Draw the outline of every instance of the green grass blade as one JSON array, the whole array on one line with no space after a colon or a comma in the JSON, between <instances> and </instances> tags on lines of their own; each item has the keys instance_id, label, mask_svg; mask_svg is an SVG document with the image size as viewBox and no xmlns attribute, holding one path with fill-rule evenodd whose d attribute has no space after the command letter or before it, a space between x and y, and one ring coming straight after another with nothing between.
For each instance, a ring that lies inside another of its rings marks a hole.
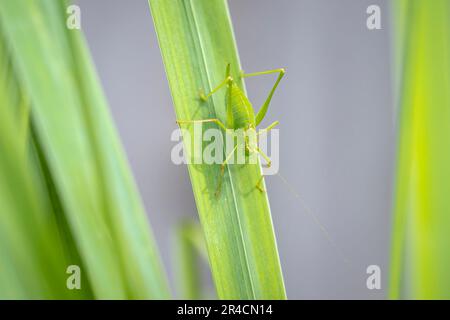
<instances>
[{"instance_id":1,"label":"green grass blade","mask_svg":"<svg viewBox=\"0 0 450 320\"><path fill-rule=\"evenodd\" d=\"M450 237L450 199L448 195L450 188L450 149L448 145L450 133L450 2L446 0L416 0L397 2L396 13L400 17L399 33L404 36L403 63L399 136L394 225L393 234L390 291L390 298L435 299L450 299L450 253L449 249Z\"/></svg>"},{"instance_id":2,"label":"green grass blade","mask_svg":"<svg viewBox=\"0 0 450 320\"><path fill-rule=\"evenodd\" d=\"M208 256L203 231L198 223L194 221L185 221L178 226L176 232L176 241L175 248L176 255L175 259L176 263L177 284L179 288L180 299L197 300L207 298L202 287L202 275L200 265L201 260L208 262Z\"/></svg>"},{"instance_id":3,"label":"green grass blade","mask_svg":"<svg viewBox=\"0 0 450 320\"><path fill-rule=\"evenodd\" d=\"M261 165L228 166L226 172L220 197L216 198L214 193L218 184L220 165L193 164L188 166L196 203L206 239L213 278L220 299L282 299L286 297L267 195L258 191L255 187L261 175ZM222 0L167 1L161 0L149 0L177 116L181 120L188 120L213 118L226 119L225 93L221 92L214 96L208 104L201 104L198 95L200 87L207 92L224 80L226 64L231 63L231 72L238 84L245 91L244 84L239 77L240 65L226 1ZM214 127L206 125L203 128Z\"/></svg>"},{"instance_id":4,"label":"green grass blade","mask_svg":"<svg viewBox=\"0 0 450 320\"><path fill-rule=\"evenodd\" d=\"M0 17L1 51L6 58L0 58L6 79L14 78L19 89L1 85L0 89L9 92L18 91L31 109L29 138L36 147L39 160L35 161L38 165L30 168L23 158L10 174L8 182L18 186L10 193L2 189L2 195L10 204L5 210L19 220L35 213L49 231L42 241L46 244L53 241L54 245L49 247L59 248L59 233L70 233L70 237L65 238L65 256L54 263L56 270L49 269L41 271L49 277L40 277L59 288L65 285L67 263L79 258L83 267L84 283L92 291L94 298L169 298L165 274L162 269L141 201L130 172L95 74L80 31L66 28L66 1L42 0L0 0ZM39 197L47 193L50 209L40 207L28 209L15 203L13 196L22 189L29 193L30 206L38 206ZM7 152L19 146L20 140L3 141L0 158L5 169L18 158L8 159ZM5 115L20 107L12 93L8 98L3 98L1 106ZM15 235L1 235L7 238L30 232L29 226L17 223ZM16 250L30 248L29 239L19 239ZM38 185L45 186L41 195L31 191ZM39 216L53 212L54 220L52 227L51 219ZM54 296L60 291L49 288L48 292ZM38 183L29 180L34 176L38 178ZM2 254L9 255L14 253L2 250ZM2 117L2 128L8 120ZM20 178L21 169L25 177ZM27 288L18 286L19 291Z\"/></svg>"}]
</instances>

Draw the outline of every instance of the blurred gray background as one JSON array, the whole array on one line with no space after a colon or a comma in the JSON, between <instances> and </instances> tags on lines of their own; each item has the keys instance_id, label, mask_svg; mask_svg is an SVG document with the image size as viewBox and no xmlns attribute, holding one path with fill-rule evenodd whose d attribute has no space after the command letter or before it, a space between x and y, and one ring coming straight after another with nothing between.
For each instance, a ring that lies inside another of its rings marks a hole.
<instances>
[{"instance_id":1,"label":"blurred gray background","mask_svg":"<svg viewBox=\"0 0 450 320\"><path fill-rule=\"evenodd\" d=\"M389 1L373 0L229 0L230 8L243 67L247 71L258 71L285 66L287 72L272 102L265 123L280 119L280 173L287 178L328 231L335 245L330 243L319 227L276 175L266 179L288 297L292 299L385 299L388 274L392 179L395 137L390 55ZM148 213L166 269L174 285L173 230L182 217L196 217L196 210L186 167L173 165L169 156L174 143L170 141L170 133L176 128L174 112L147 0L78 0L82 13L82 25L107 97ZM275 78L248 79L247 86L250 97L256 106L261 105ZM372 4L380 5L382 12L382 30L369 31L366 27L366 8ZM382 272L382 290L368 290L366 286L366 267L373 264L380 265Z\"/></svg>"}]
</instances>

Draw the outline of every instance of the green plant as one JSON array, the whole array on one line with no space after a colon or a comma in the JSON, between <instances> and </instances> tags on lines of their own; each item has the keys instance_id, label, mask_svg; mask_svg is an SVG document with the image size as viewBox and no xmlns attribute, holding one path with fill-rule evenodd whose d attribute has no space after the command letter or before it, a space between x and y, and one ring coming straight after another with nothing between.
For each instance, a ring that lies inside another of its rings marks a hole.
<instances>
[{"instance_id":1,"label":"green plant","mask_svg":"<svg viewBox=\"0 0 450 320\"><path fill-rule=\"evenodd\" d=\"M450 188L450 149L447 144L450 134L450 78L449 74L450 58L450 2L446 0L397 0L394 7L396 20L398 52L397 60L401 65L400 90L399 131L397 168L391 267L390 274L390 298L425 299L450 298L450 277L447 272L450 268L450 258L449 251L450 201L448 195Z\"/></svg>"},{"instance_id":2,"label":"green plant","mask_svg":"<svg viewBox=\"0 0 450 320\"><path fill-rule=\"evenodd\" d=\"M49 0L0 0L0 183L0 298L51 299L141 299L170 298L169 290L142 204L129 170L81 33L66 27L68 2ZM190 165L189 169L202 224L203 237L196 226L186 225L180 230L180 241L184 246L181 268L185 282L184 297L191 298L201 297L193 256L207 253L219 298L257 299L266 298L285 299L285 292L267 196L255 187L261 176L261 168L259 164L227 167L220 198L213 195L220 175L220 166ZM150 1L177 112L181 119L212 116L222 119L225 113L224 94L219 92L208 103L209 108L197 99L198 88L210 89L212 84L224 77L225 64L232 63L231 75L237 75L240 68L226 2L222 0L202 1ZM81 290L67 290L66 283L71 264L79 266L82 273ZM237 77L236 84L245 96L244 83Z\"/></svg>"},{"instance_id":3,"label":"green plant","mask_svg":"<svg viewBox=\"0 0 450 320\"><path fill-rule=\"evenodd\" d=\"M286 297L273 228L267 194L258 190L255 185L261 178L261 168L259 164L241 166L227 165L219 197L215 196L215 190L221 178L221 165L195 164L188 165L192 185L197 206L207 245L212 274L219 298L228 299L282 299ZM231 65L230 72L239 88L245 94L244 83L239 76L240 65L226 1L222 0L194 1L174 0L176 1L149 0L178 120L210 119L226 119L225 92L218 92L206 103L202 103L198 95L200 87L208 92L225 78L225 66ZM214 126L213 122L205 127ZM185 140L185 144L191 143Z\"/></svg>"},{"instance_id":4,"label":"green plant","mask_svg":"<svg viewBox=\"0 0 450 320\"><path fill-rule=\"evenodd\" d=\"M176 282L179 288L179 297L183 299L196 300L201 299L212 298L205 289L202 278L204 278L201 272L201 262L208 262L208 255L206 247L206 243L204 238L203 231L198 223L194 221L185 221L179 225L176 231L176 244L174 252L176 252L175 261L177 278Z\"/></svg>"},{"instance_id":5,"label":"green plant","mask_svg":"<svg viewBox=\"0 0 450 320\"><path fill-rule=\"evenodd\" d=\"M66 28L66 1L42 0L0 0L0 177L0 298L98 298L102 299L151 298L169 298L168 288L143 208L96 77L80 31ZM82 272L82 290L69 291L66 287L66 270L69 265L80 265Z\"/></svg>"}]
</instances>

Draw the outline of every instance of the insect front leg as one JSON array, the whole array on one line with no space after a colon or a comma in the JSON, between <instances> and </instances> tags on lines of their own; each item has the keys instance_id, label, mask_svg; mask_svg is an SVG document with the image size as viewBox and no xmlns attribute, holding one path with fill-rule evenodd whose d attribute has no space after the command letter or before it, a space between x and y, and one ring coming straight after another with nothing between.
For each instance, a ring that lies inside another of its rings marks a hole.
<instances>
[{"instance_id":1,"label":"insect front leg","mask_svg":"<svg viewBox=\"0 0 450 320\"><path fill-rule=\"evenodd\" d=\"M261 136L260 135L268 132L272 129L279 124L279 121L276 121L274 122L266 128L261 130L257 133L257 136Z\"/></svg>"},{"instance_id":2,"label":"insect front leg","mask_svg":"<svg viewBox=\"0 0 450 320\"><path fill-rule=\"evenodd\" d=\"M205 95L205 93L201 89L199 94L200 96L201 100L206 101L214 94L217 92L222 88L230 84L233 80L231 76L227 76L223 82L222 82L215 88L209 93Z\"/></svg>"},{"instance_id":3,"label":"insect front leg","mask_svg":"<svg viewBox=\"0 0 450 320\"><path fill-rule=\"evenodd\" d=\"M256 116L255 122L257 126L258 125L259 125L265 116L267 112L269 105L276 90L279 84L285 73L285 69L282 68L280 69L271 70L259 72L254 73L246 74L241 71L241 77L244 78L270 74L276 73L280 73L275 83L262 107L260 109Z\"/></svg>"}]
</instances>

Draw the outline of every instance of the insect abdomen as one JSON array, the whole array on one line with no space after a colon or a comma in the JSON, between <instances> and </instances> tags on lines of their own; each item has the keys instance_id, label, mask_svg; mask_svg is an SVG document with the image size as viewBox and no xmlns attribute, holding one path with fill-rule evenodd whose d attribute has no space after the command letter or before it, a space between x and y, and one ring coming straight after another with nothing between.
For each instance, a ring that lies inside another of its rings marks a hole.
<instances>
[{"instance_id":1,"label":"insect abdomen","mask_svg":"<svg viewBox=\"0 0 450 320\"><path fill-rule=\"evenodd\" d=\"M254 112L252 106L250 102L242 91L237 85L233 84L231 88L231 106L233 117L233 125L234 129L243 128L247 128L251 125L254 125L255 121L255 117Z\"/></svg>"}]
</instances>

